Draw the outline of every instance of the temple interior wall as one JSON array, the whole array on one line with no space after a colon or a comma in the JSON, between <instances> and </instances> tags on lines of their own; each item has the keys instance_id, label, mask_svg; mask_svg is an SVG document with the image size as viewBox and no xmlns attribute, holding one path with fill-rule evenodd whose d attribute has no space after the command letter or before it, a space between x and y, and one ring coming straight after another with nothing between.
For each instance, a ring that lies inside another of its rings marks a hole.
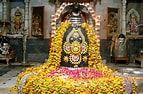
<instances>
[{"instance_id":1,"label":"temple interior wall","mask_svg":"<svg viewBox=\"0 0 143 94\"><path fill-rule=\"evenodd\" d=\"M27 26L28 34L27 40L25 46L26 44L27 49L26 50L26 61L31 62L31 61L36 62L43 62L48 55L49 48L50 44L51 21L51 15L55 14L56 10L57 10L57 6L48 2L48 0L32 0L29 2L26 0L2 0L0 3L0 18L1 24L4 20L11 24L7 27L9 30L7 35L10 39L10 43L15 51L16 53L17 60L18 62L22 62L23 58L23 32L25 32L25 28L24 27L25 25ZM112 32L109 32L108 28L109 22L108 21L109 13L107 12L116 12L117 20L118 20L117 27L117 33L122 33L122 20L123 22L122 15L123 9L122 4L122 0L101 0L101 4L99 1L93 8L95 11L96 15L100 15L101 17L100 35L101 45L101 50L100 48L102 58L105 59L110 62L110 51ZM33 11L35 7L42 7L43 11L42 18L42 35L32 35L33 26ZM23 18L24 16L28 17L23 19L22 25L23 23L20 33L22 35L17 34L8 34L14 31L12 29L14 25L12 21L13 21L12 14L14 15L15 11L18 6L21 10ZM137 54L138 50L142 48L143 41L142 40L143 38L136 39L136 41L133 37L129 39L128 47L129 45L128 52L130 58L135 56ZM142 25L143 21L143 12L142 7L143 9L142 1L140 0L137 1L127 0L126 7L126 14L127 14L129 10L133 8L137 11L140 16L140 22ZM2 32L2 23L0 28ZM29 12L27 13L29 14L25 14L25 11ZM24 25L25 20L27 24L25 24ZM25 7L26 5L27 3L27 8ZM2 6L5 5L5 7ZM128 19L124 20L127 21L127 20ZM123 32L126 33L126 31Z\"/></svg>"}]
</instances>

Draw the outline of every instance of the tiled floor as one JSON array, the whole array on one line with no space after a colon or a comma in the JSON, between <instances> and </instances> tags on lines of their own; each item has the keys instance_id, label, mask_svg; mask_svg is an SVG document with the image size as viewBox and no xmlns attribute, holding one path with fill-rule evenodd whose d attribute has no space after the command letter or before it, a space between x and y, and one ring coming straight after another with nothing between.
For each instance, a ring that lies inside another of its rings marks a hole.
<instances>
[{"instance_id":1,"label":"tiled floor","mask_svg":"<svg viewBox=\"0 0 143 94\"><path fill-rule=\"evenodd\" d=\"M0 64L0 72L6 72L4 73L0 73L0 94L16 94L18 93L13 93L9 91L9 88L13 87L15 84L16 83L17 75L27 67L23 65L21 65L18 63L13 63L13 65L10 65L8 66L4 64Z\"/></svg>"},{"instance_id":2,"label":"tiled floor","mask_svg":"<svg viewBox=\"0 0 143 94\"><path fill-rule=\"evenodd\" d=\"M8 69L11 69L9 70L2 75L0 77L0 94L18 94L16 93L12 93L8 91L9 88L14 86L15 84L18 73L20 73L23 69L27 68L25 66L13 65L12 65L8 67L5 66L7 65L2 64L1 66L0 64L0 70L5 69L6 71L6 67ZM139 68L139 66L133 66L121 64L121 65L116 64L118 65L112 64L108 64L110 67L114 69L119 71L121 75L128 76L136 77L137 79L138 90L138 94L143 94L143 68Z\"/></svg>"}]
</instances>

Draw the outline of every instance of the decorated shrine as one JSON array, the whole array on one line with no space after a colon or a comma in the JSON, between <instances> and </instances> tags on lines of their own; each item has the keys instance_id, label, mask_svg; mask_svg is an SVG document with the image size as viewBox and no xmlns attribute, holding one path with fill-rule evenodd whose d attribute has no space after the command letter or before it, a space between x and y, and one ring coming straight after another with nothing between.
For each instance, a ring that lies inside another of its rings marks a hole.
<instances>
[{"instance_id":1,"label":"decorated shrine","mask_svg":"<svg viewBox=\"0 0 143 94\"><path fill-rule=\"evenodd\" d=\"M88 2L69 2L65 0L62 0L63 2L57 11L52 17L52 21L51 26L52 26L51 41L49 56L45 63L35 67L28 68L24 71L18 75L17 84L13 89L18 91L19 94L136 94L136 83L134 79L115 74L115 71L109 68L104 64L100 55L100 44L99 37L98 33L100 28L100 16L96 15L95 12Z\"/></svg>"}]
</instances>

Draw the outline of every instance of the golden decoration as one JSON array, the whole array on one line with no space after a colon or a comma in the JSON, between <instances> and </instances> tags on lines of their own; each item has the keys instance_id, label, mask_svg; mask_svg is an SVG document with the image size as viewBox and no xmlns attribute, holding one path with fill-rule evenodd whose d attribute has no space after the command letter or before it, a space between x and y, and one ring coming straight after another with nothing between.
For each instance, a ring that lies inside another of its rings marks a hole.
<instances>
[{"instance_id":1,"label":"golden decoration","mask_svg":"<svg viewBox=\"0 0 143 94\"><path fill-rule=\"evenodd\" d=\"M83 56L83 61L86 62L87 62L87 56Z\"/></svg>"},{"instance_id":2,"label":"golden decoration","mask_svg":"<svg viewBox=\"0 0 143 94\"><path fill-rule=\"evenodd\" d=\"M78 38L79 36L78 32L74 32L73 35L74 38Z\"/></svg>"},{"instance_id":3,"label":"golden decoration","mask_svg":"<svg viewBox=\"0 0 143 94\"><path fill-rule=\"evenodd\" d=\"M70 61L69 60L68 56L64 56L64 61L66 62Z\"/></svg>"},{"instance_id":4,"label":"golden decoration","mask_svg":"<svg viewBox=\"0 0 143 94\"><path fill-rule=\"evenodd\" d=\"M74 68L78 68L78 65L74 65Z\"/></svg>"},{"instance_id":5,"label":"golden decoration","mask_svg":"<svg viewBox=\"0 0 143 94\"><path fill-rule=\"evenodd\" d=\"M81 54L81 45L78 41L74 41L73 43L72 41L71 48L71 54L73 54L77 55Z\"/></svg>"},{"instance_id":6,"label":"golden decoration","mask_svg":"<svg viewBox=\"0 0 143 94\"><path fill-rule=\"evenodd\" d=\"M72 64L79 65L81 61L81 55L78 55L70 54L70 57L69 57Z\"/></svg>"},{"instance_id":7,"label":"golden decoration","mask_svg":"<svg viewBox=\"0 0 143 94\"><path fill-rule=\"evenodd\" d=\"M71 48L71 44L69 42L65 42L63 46L63 50L68 54L70 54Z\"/></svg>"}]
</instances>

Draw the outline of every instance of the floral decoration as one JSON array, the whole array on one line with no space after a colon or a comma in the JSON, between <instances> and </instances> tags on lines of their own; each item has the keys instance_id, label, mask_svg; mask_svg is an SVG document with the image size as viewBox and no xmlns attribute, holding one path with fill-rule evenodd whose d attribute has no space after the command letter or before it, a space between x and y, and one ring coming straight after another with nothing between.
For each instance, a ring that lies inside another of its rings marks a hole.
<instances>
[{"instance_id":1,"label":"floral decoration","mask_svg":"<svg viewBox=\"0 0 143 94\"><path fill-rule=\"evenodd\" d=\"M51 46L48 60L42 65L35 67L28 68L23 72L19 74L16 86L13 89L17 90L18 88L19 83L24 76L25 75L31 73L35 73L38 75L33 75L28 78L24 84L22 88L21 94L123 94L126 90L127 85L125 83L126 78L113 75L113 74L112 70L107 67L108 66L103 65L101 57L99 51L100 45L99 40L96 35L96 34L91 26L86 23L82 23L82 28L84 28L87 33L88 38L89 42L88 50L89 54L87 59L88 61L88 68L74 68L60 67L61 58L62 46L62 41L64 34L66 31L71 25L70 21L65 21L67 22L62 23L60 27L58 28L55 36L52 40L52 42ZM136 84L134 80L132 79L127 79L131 81L132 88L131 93L133 94L137 94L136 91Z\"/></svg>"}]
</instances>

